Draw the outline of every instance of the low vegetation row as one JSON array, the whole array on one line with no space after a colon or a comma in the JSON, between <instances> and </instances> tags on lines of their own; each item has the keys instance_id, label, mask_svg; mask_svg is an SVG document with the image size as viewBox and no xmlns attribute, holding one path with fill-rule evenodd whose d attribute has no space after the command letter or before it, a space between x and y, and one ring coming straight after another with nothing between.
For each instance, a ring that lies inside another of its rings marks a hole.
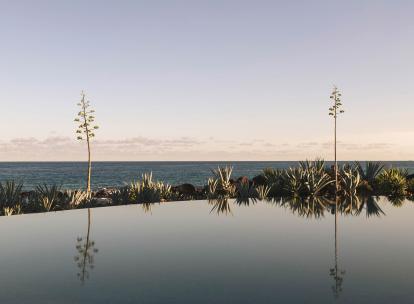
<instances>
[{"instance_id":1,"label":"low vegetation row","mask_svg":"<svg viewBox=\"0 0 414 304\"><path fill-rule=\"evenodd\" d=\"M405 170L393 168L385 168L381 162L368 162L364 165L358 162L346 164L338 170L338 191L335 185L335 168L327 166L323 160L300 162L297 167L286 169L277 169L267 168L259 175L251 179L244 176L233 180L231 167L218 168L212 172L212 176L204 187L196 187L190 184L184 184L174 187L162 182L153 180L151 173L143 174L141 179L121 188L111 189L102 189L98 191L68 190L62 190L58 185L39 185L33 191L23 192L23 184L12 181L0 182L0 215L10 215L26 213L44 212L73 209L115 205L134 204L148 204L157 202L204 199L220 201L233 198L240 202L244 202L250 199L259 200L282 197L291 198L291 202L299 202L305 199L321 198L332 199L337 197L344 198L351 198L358 195L369 196L387 196L396 200L414 196L414 178Z\"/></svg>"}]
</instances>

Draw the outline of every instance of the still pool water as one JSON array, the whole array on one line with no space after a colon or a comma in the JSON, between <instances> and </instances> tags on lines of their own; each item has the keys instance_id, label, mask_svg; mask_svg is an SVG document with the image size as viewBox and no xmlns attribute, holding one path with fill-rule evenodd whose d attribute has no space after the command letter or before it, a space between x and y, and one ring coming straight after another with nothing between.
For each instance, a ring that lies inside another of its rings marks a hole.
<instances>
[{"instance_id":1,"label":"still pool water","mask_svg":"<svg viewBox=\"0 0 414 304\"><path fill-rule=\"evenodd\" d=\"M149 206L135 205L15 216L0 218L1 242L0 263L0 303L7 303L392 303L414 303L414 248L413 233L414 203L409 201L389 203L384 197L359 204L353 215L335 214L333 208L322 209L310 205L293 208L288 203L272 202L260 202L239 205L233 200L219 206L203 201L165 203Z\"/></svg>"}]
</instances>

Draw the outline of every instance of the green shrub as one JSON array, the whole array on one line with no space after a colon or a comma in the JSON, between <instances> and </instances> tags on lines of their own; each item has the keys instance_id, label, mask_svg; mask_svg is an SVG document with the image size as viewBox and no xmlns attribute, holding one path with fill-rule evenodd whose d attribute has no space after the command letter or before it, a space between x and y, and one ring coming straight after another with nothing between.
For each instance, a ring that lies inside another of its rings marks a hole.
<instances>
[{"instance_id":1,"label":"green shrub","mask_svg":"<svg viewBox=\"0 0 414 304\"><path fill-rule=\"evenodd\" d=\"M166 200L168 200L171 194L171 186L162 182L154 182L152 179L152 173L143 173L141 181L136 182L132 182L129 188L129 198L131 202L140 203L149 203L160 202Z\"/></svg>"},{"instance_id":2,"label":"green shrub","mask_svg":"<svg viewBox=\"0 0 414 304\"><path fill-rule=\"evenodd\" d=\"M21 207L16 207L21 205L21 197L23 184L19 183L17 183L14 181L7 181L3 183L0 183L0 207L3 211L6 207L7 209L8 214L9 213L16 208L20 208Z\"/></svg>"},{"instance_id":3,"label":"green shrub","mask_svg":"<svg viewBox=\"0 0 414 304\"><path fill-rule=\"evenodd\" d=\"M378 176L376 181L378 189L377 190L379 194L383 195L399 197L405 195L407 190L406 171L393 168L382 171Z\"/></svg>"},{"instance_id":4,"label":"green shrub","mask_svg":"<svg viewBox=\"0 0 414 304\"><path fill-rule=\"evenodd\" d=\"M36 187L35 194L35 204L38 210L45 212L53 211L58 209L61 202L62 197L59 186L55 185L48 186L47 184L43 184Z\"/></svg>"}]
</instances>

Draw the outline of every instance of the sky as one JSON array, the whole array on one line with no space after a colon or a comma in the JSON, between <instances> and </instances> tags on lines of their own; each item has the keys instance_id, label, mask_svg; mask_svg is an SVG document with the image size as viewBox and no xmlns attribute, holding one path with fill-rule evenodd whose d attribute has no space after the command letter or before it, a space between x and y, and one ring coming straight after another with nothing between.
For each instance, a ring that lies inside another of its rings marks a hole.
<instances>
[{"instance_id":1,"label":"sky","mask_svg":"<svg viewBox=\"0 0 414 304\"><path fill-rule=\"evenodd\" d=\"M414 1L312 1L214 0L82 1L38 1L0 0L0 107L0 161L55 161L86 160L86 144L76 141L74 120L81 91L85 91L96 112L96 120L100 127L92 146L93 160L292 160L320 158L333 159L333 121L328 112L333 84L337 85L342 93L345 113L338 118L338 158L342 160L414 160L414 89L414 34Z\"/></svg>"}]
</instances>

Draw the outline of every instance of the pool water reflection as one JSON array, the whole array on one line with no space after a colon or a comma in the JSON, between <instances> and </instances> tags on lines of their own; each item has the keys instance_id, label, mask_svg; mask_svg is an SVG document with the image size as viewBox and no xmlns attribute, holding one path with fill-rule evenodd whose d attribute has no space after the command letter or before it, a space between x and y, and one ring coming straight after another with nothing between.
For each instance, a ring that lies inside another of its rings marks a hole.
<instances>
[{"instance_id":1,"label":"pool water reflection","mask_svg":"<svg viewBox=\"0 0 414 304\"><path fill-rule=\"evenodd\" d=\"M414 203L407 200L372 198L352 199L337 204L321 199L307 200L241 201L233 200L178 202L149 205L135 205L16 216L0 218L2 250L0 254L0 303L293 303L414 303L414 296L411 291L414 280L414 254L413 229Z\"/></svg>"}]
</instances>

